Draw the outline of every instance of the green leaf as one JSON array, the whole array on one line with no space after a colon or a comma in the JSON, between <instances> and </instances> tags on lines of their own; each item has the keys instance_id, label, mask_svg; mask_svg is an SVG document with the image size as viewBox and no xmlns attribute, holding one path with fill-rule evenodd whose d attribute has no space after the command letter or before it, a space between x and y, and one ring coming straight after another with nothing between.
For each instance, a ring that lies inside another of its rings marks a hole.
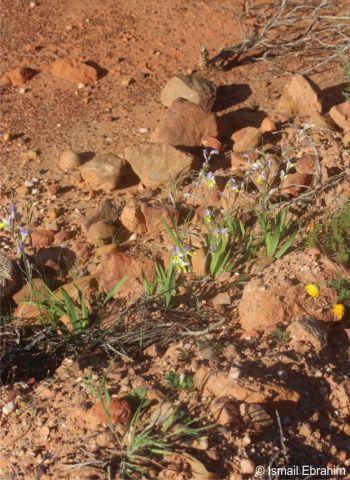
<instances>
[{"instance_id":1,"label":"green leaf","mask_svg":"<svg viewBox=\"0 0 350 480\"><path fill-rule=\"evenodd\" d=\"M298 229L296 229L290 236L288 240L286 240L279 250L277 252L275 256L277 258L281 258L287 251L291 246L295 239L298 232Z\"/></svg>"},{"instance_id":2,"label":"green leaf","mask_svg":"<svg viewBox=\"0 0 350 480\"><path fill-rule=\"evenodd\" d=\"M125 276L117 282L107 294L103 302L102 307L104 307L109 301L115 295L125 282L127 279L127 277Z\"/></svg>"},{"instance_id":3,"label":"green leaf","mask_svg":"<svg viewBox=\"0 0 350 480\"><path fill-rule=\"evenodd\" d=\"M62 296L65 303L66 312L72 325L74 330L79 330L80 326L79 318L79 314L74 302L67 292L62 286L61 288Z\"/></svg>"}]
</instances>

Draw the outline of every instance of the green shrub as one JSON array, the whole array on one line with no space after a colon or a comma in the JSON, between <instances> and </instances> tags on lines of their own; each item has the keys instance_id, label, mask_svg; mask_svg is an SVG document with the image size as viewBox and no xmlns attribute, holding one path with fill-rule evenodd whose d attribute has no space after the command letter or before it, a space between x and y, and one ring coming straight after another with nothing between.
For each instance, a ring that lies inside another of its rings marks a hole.
<instances>
[{"instance_id":1,"label":"green shrub","mask_svg":"<svg viewBox=\"0 0 350 480\"><path fill-rule=\"evenodd\" d=\"M322 251L336 260L342 263L349 265L350 263L350 202L347 202L334 214L327 216L325 220L320 224L308 235L307 242L307 246L317 246Z\"/></svg>"}]
</instances>

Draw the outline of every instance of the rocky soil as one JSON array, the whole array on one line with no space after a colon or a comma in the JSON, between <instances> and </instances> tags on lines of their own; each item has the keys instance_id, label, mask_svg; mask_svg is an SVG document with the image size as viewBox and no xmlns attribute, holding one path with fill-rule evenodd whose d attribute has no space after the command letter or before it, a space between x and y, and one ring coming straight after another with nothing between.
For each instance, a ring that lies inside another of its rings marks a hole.
<instances>
[{"instance_id":1,"label":"rocky soil","mask_svg":"<svg viewBox=\"0 0 350 480\"><path fill-rule=\"evenodd\" d=\"M309 478L347 478L350 466L350 204L350 103L346 101L344 71L338 58L307 76L299 73L309 62L301 53L278 63L247 61L225 70L207 66L202 51L215 55L223 46L242 42L238 19L229 1L65 1L58 2L4 0L0 14L2 32L0 150L0 479L209 479L304 478L300 473L272 475L268 467L311 467L340 469L341 475L318 473Z\"/></svg>"}]
</instances>

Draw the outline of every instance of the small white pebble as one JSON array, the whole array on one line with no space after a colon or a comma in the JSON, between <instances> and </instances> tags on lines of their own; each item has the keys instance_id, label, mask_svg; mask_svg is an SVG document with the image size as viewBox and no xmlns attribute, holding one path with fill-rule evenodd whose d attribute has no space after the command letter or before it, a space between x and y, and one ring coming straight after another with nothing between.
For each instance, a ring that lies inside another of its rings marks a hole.
<instances>
[{"instance_id":1,"label":"small white pebble","mask_svg":"<svg viewBox=\"0 0 350 480\"><path fill-rule=\"evenodd\" d=\"M24 186L27 188L32 188L34 185L32 181L25 180L27 181L24 182Z\"/></svg>"},{"instance_id":2,"label":"small white pebble","mask_svg":"<svg viewBox=\"0 0 350 480\"><path fill-rule=\"evenodd\" d=\"M30 8L35 8L37 6L36 2L32 1L29 3Z\"/></svg>"},{"instance_id":3,"label":"small white pebble","mask_svg":"<svg viewBox=\"0 0 350 480\"><path fill-rule=\"evenodd\" d=\"M78 89L83 89L85 86L85 84L83 83L79 83L78 85Z\"/></svg>"},{"instance_id":4,"label":"small white pebble","mask_svg":"<svg viewBox=\"0 0 350 480\"><path fill-rule=\"evenodd\" d=\"M149 132L148 128L142 127L138 129L138 132L142 134L147 134Z\"/></svg>"},{"instance_id":5,"label":"small white pebble","mask_svg":"<svg viewBox=\"0 0 350 480\"><path fill-rule=\"evenodd\" d=\"M15 408L15 405L12 400L5 405L3 406L2 411L4 415L8 415L12 412L13 412Z\"/></svg>"},{"instance_id":6,"label":"small white pebble","mask_svg":"<svg viewBox=\"0 0 350 480\"><path fill-rule=\"evenodd\" d=\"M26 90L24 87L22 87L18 89L19 94L25 94Z\"/></svg>"},{"instance_id":7,"label":"small white pebble","mask_svg":"<svg viewBox=\"0 0 350 480\"><path fill-rule=\"evenodd\" d=\"M32 189L31 193L34 195L38 194L39 192L39 190L37 189Z\"/></svg>"},{"instance_id":8,"label":"small white pebble","mask_svg":"<svg viewBox=\"0 0 350 480\"><path fill-rule=\"evenodd\" d=\"M230 368L229 373L229 378L235 380L241 377L242 373L240 368L235 366L235 367Z\"/></svg>"}]
</instances>

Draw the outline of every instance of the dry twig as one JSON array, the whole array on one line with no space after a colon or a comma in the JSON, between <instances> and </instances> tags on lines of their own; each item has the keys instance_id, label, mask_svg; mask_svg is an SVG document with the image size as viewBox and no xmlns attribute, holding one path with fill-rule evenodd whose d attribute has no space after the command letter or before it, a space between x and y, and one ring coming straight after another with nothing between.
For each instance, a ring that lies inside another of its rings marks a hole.
<instances>
[{"instance_id":1,"label":"dry twig","mask_svg":"<svg viewBox=\"0 0 350 480\"><path fill-rule=\"evenodd\" d=\"M312 61L312 65L303 69L299 69L299 73L310 74L325 65L350 52L350 14L338 15L339 7L338 1L326 0L312 0L308 2L303 2L299 0L278 0L278 2L260 5L248 6L246 1L243 12L239 14L239 22L241 31L244 38L240 44L224 48L208 62L209 65L220 69L227 69L251 61L269 61L276 67L293 74L273 60L280 58L298 57L298 62L300 67L300 59L305 58L308 62ZM250 29L247 24L252 18L254 23Z\"/></svg>"}]
</instances>

